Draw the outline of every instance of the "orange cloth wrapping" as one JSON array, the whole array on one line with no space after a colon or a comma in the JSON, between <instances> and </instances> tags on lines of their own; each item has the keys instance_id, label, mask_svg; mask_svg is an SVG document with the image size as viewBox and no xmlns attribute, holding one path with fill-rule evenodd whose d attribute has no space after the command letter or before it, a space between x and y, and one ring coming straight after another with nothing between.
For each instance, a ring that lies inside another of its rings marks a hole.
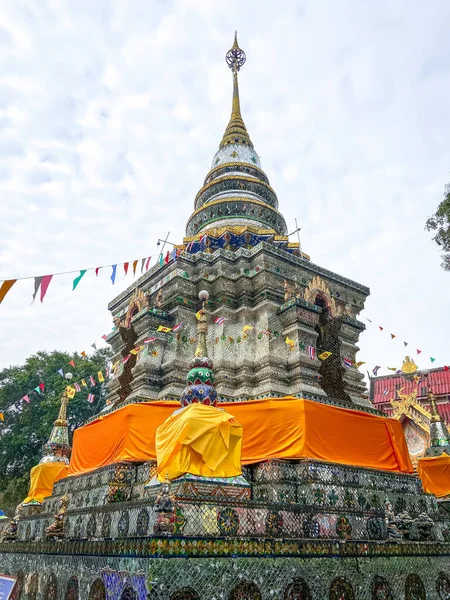
<instances>
[{"instance_id":1,"label":"orange cloth wrapping","mask_svg":"<svg viewBox=\"0 0 450 600\"><path fill-rule=\"evenodd\" d=\"M357 466L412 473L413 471L401 425L398 421L350 409L339 408L306 400L287 397L279 399L270 399L220 405L243 426L242 464L251 464L270 459L286 459L309 458ZM148 402L127 405L84 426L75 431L69 474L78 474L120 461L132 461L141 462L156 458L155 438L157 429L180 405L176 402Z\"/></svg>"},{"instance_id":2,"label":"orange cloth wrapping","mask_svg":"<svg viewBox=\"0 0 450 600\"><path fill-rule=\"evenodd\" d=\"M423 458L418 461L418 473L422 483L424 491L433 494L437 497L442 497L450 494L450 456L443 454L443 455L436 457Z\"/></svg>"},{"instance_id":3,"label":"orange cloth wrapping","mask_svg":"<svg viewBox=\"0 0 450 600\"><path fill-rule=\"evenodd\" d=\"M39 464L32 468L30 472L30 486L27 498L22 502L25 504L34 501L42 502L45 497L51 496L54 483L68 475L69 467L63 463L55 462L44 463Z\"/></svg>"},{"instance_id":4,"label":"orange cloth wrapping","mask_svg":"<svg viewBox=\"0 0 450 600\"><path fill-rule=\"evenodd\" d=\"M186 473L208 477L233 477L241 474L242 426L229 413L217 409L213 407L200 404L193 404L172 415L162 424L158 428L156 434L156 449L158 478L163 481L167 475L170 480L174 479Z\"/></svg>"}]
</instances>

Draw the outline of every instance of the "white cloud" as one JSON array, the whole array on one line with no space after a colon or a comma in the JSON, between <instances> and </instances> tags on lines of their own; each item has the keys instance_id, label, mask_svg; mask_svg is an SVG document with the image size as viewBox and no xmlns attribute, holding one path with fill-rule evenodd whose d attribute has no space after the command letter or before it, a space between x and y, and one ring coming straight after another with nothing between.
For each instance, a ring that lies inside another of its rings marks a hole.
<instances>
[{"instance_id":1,"label":"white cloud","mask_svg":"<svg viewBox=\"0 0 450 600\"><path fill-rule=\"evenodd\" d=\"M435 209L449 178L448 105L450 5L444 1L423 2L400 0L388 4L325 0L219 4L210 0L69 2L29 1L2 3L0 38L0 277L26 276L114 263L156 253L155 240L170 230L173 241L180 241L197 192L207 172L226 125L231 105L231 76L223 60L236 27L248 60L239 77L244 120L291 229L296 216L302 229L302 246L316 263L372 287L365 314L375 322L361 338L361 360L380 364L399 363L405 352L402 339L423 350L418 360L423 367L432 355L439 364L448 363L445 333L449 328L450 276L441 270L439 252L423 229L425 220ZM0 366L21 362L31 353L43 348L83 349L111 327L107 302L131 282L120 274L113 288L106 269L98 279L89 272L72 293L72 275L53 279L44 303L31 306L32 280L17 283L0 307ZM379 332L375 323L398 335L400 343Z\"/></svg>"}]
</instances>

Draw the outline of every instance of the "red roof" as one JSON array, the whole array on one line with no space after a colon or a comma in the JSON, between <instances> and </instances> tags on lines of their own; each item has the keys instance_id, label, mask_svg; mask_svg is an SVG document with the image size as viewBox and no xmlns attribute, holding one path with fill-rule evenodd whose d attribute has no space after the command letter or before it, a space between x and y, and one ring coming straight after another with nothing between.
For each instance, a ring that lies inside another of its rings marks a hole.
<instances>
[{"instance_id":1,"label":"red roof","mask_svg":"<svg viewBox=\"0 0 450 600\"><path fill-rule=\"evenodd\" d=\"M396 398L396 390L403 388L403 393L411 393L414 389L418 389L418 397L426 396L430 390L437 396L450 395L450 371L440 370L429 371L428 375L418 386L415 381L410 382L397 375L373 378L371 382L371 399L374 405L389 402L390 398ZM382 394L387 390L388 394ZM419 370L418 374L422 374Z\"/></svg>"}]
</instances>

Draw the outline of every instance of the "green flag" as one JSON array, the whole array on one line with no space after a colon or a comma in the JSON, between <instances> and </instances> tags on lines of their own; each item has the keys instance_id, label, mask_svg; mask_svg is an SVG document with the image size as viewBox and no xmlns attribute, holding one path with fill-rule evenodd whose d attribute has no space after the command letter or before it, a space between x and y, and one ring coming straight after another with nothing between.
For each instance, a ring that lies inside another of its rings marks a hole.
<instances>
[{"instance_id":1,"label":"green flag","mask_svg":"<svg viewBox=\"0 0 450 600\"><path fill-rule=\"evenodd\" d=\"M77 286L84 275L85 275L86 271L87 270L81 270L80 273L80 275L74 279L73 284L73 292Z\"/></svg>"}]
</instances>

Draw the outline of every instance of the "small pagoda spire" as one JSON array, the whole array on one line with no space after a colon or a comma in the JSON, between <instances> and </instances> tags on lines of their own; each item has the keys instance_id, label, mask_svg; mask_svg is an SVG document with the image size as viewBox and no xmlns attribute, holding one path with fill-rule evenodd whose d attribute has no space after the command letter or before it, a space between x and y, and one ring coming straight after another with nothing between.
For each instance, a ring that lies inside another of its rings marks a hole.
<instances>
[{"instance_id":1,"label":"small pagoda spire","mask_svg":"<svg viewBox=\"0 0 450 600\"><path fill-rule=\"evenodd\" d=\"M194 356L197 357L207 357L207 343L206 338L208 330L207 317L206 318L205 303L209 299L209 294L206 290L202 290L199 294L199 297L202 302L202 307L198 313L197 312L198 317L197 330L198 338L196 350Z\"/></svg>"},{"instance_id":2,"label":"small pagoda spire","mask_svg":"<svg viewBox=\"0 0 450 600\"><path fill-rule=\"evenodd\" d=\"M68 431L67 410L69 399L68 391L66 387L61 396L59 412L58 416L54 423L48 442L43 446L43 455L39 464L51 462L60 462L68 465L71 452L71 447L69 443ZM65 378L69 381L72 377L72 373L66 373Z\"/></svg>"},{"instance_id":3,"label":"small pagoda spire","mask_svg":"<svg viewBox=\"0 0 450 600\"><path fill-rule=\"evenodd\" d=\"M426 451L425 456L438 456L445 453L450 455L450 438L448 430L444 422L437 409L435 396L430 390L428 394L428 399L430 403L430 411L431 415L430 422L430 446Z\"/></svg>"},{"instance_id":4,"label":"small pagoda spire","mask_svg":"<svg viewBox=\"0 0 450 600\"><path fill-rule=\"evenodd\" d=\"M238 72L245 62L246 58L245 52L240 48L237 39L237 31L236 31L233 45L226 55L226 61L233 74L233 87L232 110L230 119L219 147L221 148L227 144L242 143L254 148L249 136L241 114L238 81Z\"/></svg>"},{"instance_id":5,"label":"small pagoda spire","mask_svg":"<svg viewBox=\"0 0 450 600\"><path fill-rule=\"evenodd\" d=\"M186 386L181 394L180 401L182 407L197 403L213 406L217 405L217 392L214 386L214 379L213 364L207 355L207 343L206 338L208 330L207 318L205 308L205 302L209 299L209 294L205 289L199 292L199 297L202 302L202 307L197 314L198 321L197 326L198 339L197 346L194 357L190 364L190 369L186 378Z\"/></svg>"}]
</instances>

